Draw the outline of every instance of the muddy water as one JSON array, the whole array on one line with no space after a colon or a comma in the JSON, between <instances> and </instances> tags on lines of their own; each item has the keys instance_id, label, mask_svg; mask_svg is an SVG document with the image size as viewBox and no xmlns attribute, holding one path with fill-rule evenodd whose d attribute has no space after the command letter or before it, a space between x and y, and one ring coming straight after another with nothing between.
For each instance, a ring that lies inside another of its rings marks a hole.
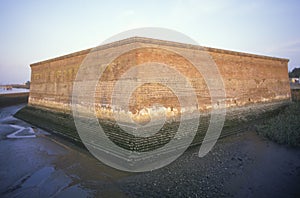
<instances>
[{"instance_id":1,"label":"muddy water","mask_svg":"<svg viewBox=\"0 0 300 198\"><path fill-rule=\"evenodd\" d=\"M57 137L54 137L50 134L40 129L35 128L35 137L30 134L23 133L20 137L11 139L9 135L13 134L22 127L25 129L32 127L28 124L16 119L12 116L22 105L12 107L2 108L0 118L0 195L6 197L48 197L52 196L63 197L84 197L109 194L121 194L120 190L114 186L114 181L130 174L121 172L104 165L94 158L85 150L76 146L69 142ZM32 137L25 137L29 135Z\"/></svg>"},{"instance_id":2,"label":"muddy water","mask_svg":"<svg viewBox=\"0 0 300 198\"><path fill-rule=\"evenodd\" d=\"M197 157L199 147L193 147L187 150L184 155L168 166L161 169L150 172L135 174L119 171L109 167L97 160L84 149L50 133L34 127L11 116L24 105L18 105L0 109L0 197L166 197L281 197L299 197L300 192L298 188L300 181L300 150L275 144L258 136L253 132L247 132L221 139L209 154L202 158ZM13 134L20 129L20 133L17 138L8 138Z\"/></svg>"}]
</instances>

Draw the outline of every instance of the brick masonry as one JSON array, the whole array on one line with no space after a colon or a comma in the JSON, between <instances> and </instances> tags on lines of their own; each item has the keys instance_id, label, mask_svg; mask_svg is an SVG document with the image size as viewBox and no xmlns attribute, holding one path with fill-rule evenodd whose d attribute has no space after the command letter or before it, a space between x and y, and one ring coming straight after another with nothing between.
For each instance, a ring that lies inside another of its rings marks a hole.
<instances>
[{"instance_id":1,"label":"brick masonry","mask_svg":"<svg viewBox=\"0 0 300 198\"><path fill-rule=\"evenodd\" d=\"M148 61L164 63L177 70L191 82L196 92L200 111L205 111L211 107L208 89L204 80L200 73L185 59L181 56L172 52L174 47L186 53L192 53L195 51L205 51L209 53L217 65L224 82L226 93L226 107L242 106L250 104L289 100L291 96L289 83L287 66L288 60L284 59L269 57L210 48L157 40L144 38L135 37L101 46L100 49L107 53L113 53L131 44L139 44L139 49L133 50L126 53L117 58L106 68L96 90L95 100L100 107L104 105L110 106L111 102L112 89L118 79L130 68L135 65L150 62ZM32 71L29 104L36 107L55 109L64 112L70 112L71 106L71 96L73 87L73 83L79 67L91 49L33 64L31 66ZM180 108L176 97L171 90L159 84L146 84L139 88L132 94L130 102L130 111L134 114L140 111L144 108L150 107L153 103L158 103L162 104L167 108L177 109L180 113ZM142 70L136 76L137 79L142 78L146 75ZM99 117L104 116L108 116L99 109L98 113Z\"/></svg>"},{"instance_id":2,"label":"brick masonry","mask_svg":"<svg viewBox=\"0 0 300 198\"><path fill-rule=\"evenodd\" d=\"M113 62L109 63L101 78L97 84L95 92L95 103L96 115L102 122L109 123L114 120L114 115L122 113L129 114L134 121L141 122L149 122L149 117L148 113L153 104L158 103L164 106L163 110L168 119L174 120L174 124L183 111L175 94L167 87L159 83L147 83L137 88L131 95L129 103L129 111L123 112L122 107L116 108L112 106L111 99L114 86L124 73L136 65L151 62L157 62L165 64L179 72L192 84L197 97L198 105L187 107L205 114L210 112L212 105L208 88L203 77L188 60L174 51L181 54L208 53L217 66L224 83L226 94L226 107L228 111L226 126L230 126L230 120L243 120L243 116L255 117L268 111L273 110L291 101L291 94L287 68L288 60L284 59L231 51L178 43L146 38L135 37L100 46L96 50L90 49L33 64L31 64L31 82L29 104L26 113L39 111L41 116L47 117L46 112L58 113L62 120L67 119L63 115L70 115L73 84L80 66L89 53L101 53L108 57L116 54L121 51L127 52L115 58ZM112 138L125 148L129 148L127 142L133 142L132 137L125 136L117 129ZM142 70L137 70L135 78L124 80L124 84L144 78L149 75ZM154 146L144 146L146 141L138 140L131 149L142 148L141 150L146 150ZM77 138L71 132L63 127L56 127L58 132ZM95 71L85 71L85 80L89 80L91 73L96 72L98 67L94 67ZM206 63L204 59L196 57L193 61ZM139 47L137 49L126 51L126 49L134 45ZM108 125L110 129L115 128L113 123ZM86 104L88 109L93 104ZM35 122L32 118L31 122ZM176 127L176 124L171 127Z\"/></svg>"}]
</instances>

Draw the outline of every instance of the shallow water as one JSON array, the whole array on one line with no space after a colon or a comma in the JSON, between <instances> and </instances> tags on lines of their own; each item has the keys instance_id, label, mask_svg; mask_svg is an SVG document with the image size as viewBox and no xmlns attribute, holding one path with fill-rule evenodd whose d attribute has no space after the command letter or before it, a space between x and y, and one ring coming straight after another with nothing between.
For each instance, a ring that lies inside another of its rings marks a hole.
<instances>
[{"instance_id":1,"label":"shallow water","mask_svg":"<svg viewBox=\"0 0 300 198\"><path fill-rule=\"evenodd\" d=\"M29 92L29 89L17 88L12 88L11 90L7 90L0 88L0 94L4 94L17 93L25 93Z\"/></svg>"}]
</instances>

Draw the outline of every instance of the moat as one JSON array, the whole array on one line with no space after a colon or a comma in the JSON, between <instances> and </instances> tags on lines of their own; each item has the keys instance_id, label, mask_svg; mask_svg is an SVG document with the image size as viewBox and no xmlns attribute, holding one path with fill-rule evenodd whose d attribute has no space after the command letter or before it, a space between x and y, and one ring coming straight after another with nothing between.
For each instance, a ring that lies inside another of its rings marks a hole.
<instances>
[{"instance_id":1,"label":"moat","mask_svg":"<svg viewBox=\"0 0 300 198\"><path fill-rule=\"evenodd\" d=\"M119 171L103 164L88 153L88 151L73 144L49 132L32 126L11 116L25 105L16 105L14 106L1 108L0 123L0 147L1 151L0 193L1 197L113 197L160 197L164 196L179 197L298 197L300 193L298 186L300 179L300 150L276 144L259 136L254 131L247 131L218 140L218 142L210 153L201 159L197 156L199 147L195 146L190 148L179 158L171 164L163 168L154 171L137 174ZM17 132L17 127L24 127L24 131L20 133L21 138L8 138L8 135ZM22 136L30 135L31 128L36 137L22 138Z\"/></svg>"}]
</instances>

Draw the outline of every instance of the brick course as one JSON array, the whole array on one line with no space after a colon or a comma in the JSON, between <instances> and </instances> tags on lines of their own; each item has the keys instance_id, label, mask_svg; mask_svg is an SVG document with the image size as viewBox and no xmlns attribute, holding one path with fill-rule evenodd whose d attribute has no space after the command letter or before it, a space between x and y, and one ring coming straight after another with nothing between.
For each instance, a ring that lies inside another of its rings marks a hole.
<instances>
[{"instance_id":1,"label":"brick course","mask_svg":"<svg viewBox=\"0 0 300 198\"><path fill-rule=\"evenodd\" d=\"M135 65L150 62L156 62L163 63L177 70L190 81L197 95L198 103L200 104L197 108L202 112L209 111L211 104L209 92L204 79L191 63L181 56L173 52L175 49L187 53L193 53L196 51L205 51L210 55L216 64L219 70L224 82L226 93L226 107L237 107L252 104L290 100L291 94L289 84L287 65L288 60L284 59L223 50L178 43L145 38L134 37L101 46L96 50L101 50L105 53L112 54L129 45L134 44L138 44L140 48L127 52L114 60L105 70L96 89L96 93L95 100L97 104L97 115L106 119L112 119L112 113L107 110L111 108L111 102L112 90L117 80L129 69ZM32 71L29 104L36 107L54 109L61 112L70 112L71 108L71 96L73 87L73 83L80 65L91 49L52 59L30 65ZM180 106L177 98L172 91L165 86L158 83L148 83L139 88L131 95L129 109L134 115L143 109L148 108L155 103L159 103L163 105L168 109L175 110L180 113ZM143 71L139 71L136 75L136 79L128 79L133 81L148 76ZM105 105L105 109L101 108Z\"/></svg>"}]
</instances>

